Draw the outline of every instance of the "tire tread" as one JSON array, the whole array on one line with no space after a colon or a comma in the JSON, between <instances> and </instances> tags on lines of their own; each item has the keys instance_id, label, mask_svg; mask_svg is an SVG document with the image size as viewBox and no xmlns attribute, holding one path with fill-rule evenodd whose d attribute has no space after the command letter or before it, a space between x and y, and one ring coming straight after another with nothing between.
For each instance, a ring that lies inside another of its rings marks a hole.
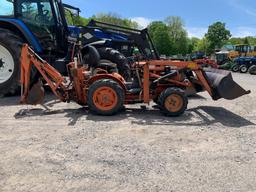
<instances>
[{"instance_id":1,"label":"tire tread","mask_svg":"<svg viewBox=\"0 0 256 192\"><path fill-rule=\"evenodd\" d=\"M118 72L119 70L120 75L122 75L126 80L130 78L130 76L131 70L127 59L123 54L116 50L108 47L104 47L102 48L98 48L98 51L100 55L101 59L105 60L103 59L109 60L114 63L117 64Z\"/></svg>"},{"instance_id":2,"label":"tire tread","mask_svg":"<svg viewBox=\"0 0 256 192\"><path fill-rule=\"evenodd\" d=\"M17 69L16 70L14 73L14 77L13 77L5 83L2 84L4 85L0 85L0 95L11 94L12 94L16 93L19 87L19 81L20 73L19 75L20 69L20 58L23 41L21 38L16 35L11 31L7 29L2 29L1 27L0 32L0 41L4 47L5 47L9 50L12 55L14 60L14 64Z\"/></svg>"},{"instance_id":3,"label":"tire tread","mask_svg":"<svg viewBox=\"0 0 256 192\"><path fill-rule=\"evenodd\" d=\"M181 115L185 112L186 108L187 110L188 100L186 96L185 91L180 88L176 87L171 87L169 88L168 88L161 93L158 100L158 103L160 107L161 111L164 115L172 117L176 117ZM166 98L172 94L175 94L173 93L178 94L181 96L182 96L184 103L183 102L183 107L177 112L171 112L166 109L164 105Z\"/></svg>"},{"instance_id":4,"label":"tire tread","mask_svg":"<svg viewBox=\"0 0 256 192\"><path fill-rule=\"evenodd\" d=\"M110 79L102 79L94 82L90 87L88 93L88 99L87 103L90 110L92 112L98 115L110 116L115 114L119 112L123 107L125 98L124 91L118 83ZM109 111L104 111L100 110L94 105L93 100L93 95L96 90L102 86L106 86L110 87L115 90L119 100L116 106L116 107Z\"/></svg>"}]
</instances>

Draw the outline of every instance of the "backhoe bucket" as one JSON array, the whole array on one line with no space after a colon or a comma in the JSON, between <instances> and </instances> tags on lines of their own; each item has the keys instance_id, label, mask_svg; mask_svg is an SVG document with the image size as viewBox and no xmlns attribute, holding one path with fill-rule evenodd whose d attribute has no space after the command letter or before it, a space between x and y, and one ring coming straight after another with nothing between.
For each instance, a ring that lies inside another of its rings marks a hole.
<instances>
[{"instance_id":1,"label":"backhoe bucket","mask_svg":"<svg viewBox=\"0 0 256 192\"><path fill-rule=\"evenodd\" d=\"M39 81L33 85L28 94L27 100L27 104L35 105L40 104L42 104L43 100L44 100L45 92L41 81Z\"/></svg>"},{"instance_id":2,"label":"backhoe bucket","mask_svg":"<svg viewBox=\"0 0 256 192\"><path fill-rule=\"evenodd\" d=\"M226 71L217 69L206 69L204 70L206 78L207 79L209 84L212 89L212 93L213 93L212 97L215 101L216 100L223 98L228 100L232 100L247 94L250 94L251 92L252 91L247 91L245 90L233 80L231 72Z\"/></svg>"}]
</instances>

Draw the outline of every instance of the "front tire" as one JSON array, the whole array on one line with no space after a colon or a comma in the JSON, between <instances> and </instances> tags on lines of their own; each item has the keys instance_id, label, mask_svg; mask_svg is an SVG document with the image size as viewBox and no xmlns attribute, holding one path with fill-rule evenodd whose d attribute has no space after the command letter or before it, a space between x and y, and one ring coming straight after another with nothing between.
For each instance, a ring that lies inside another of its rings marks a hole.
<instances>
[{"instance_id":1,"label":"front tire","mask_svg":"<svg viewBox=\"0 0 256 192\"><path fill-rule=\"evenodd\" d=\"M20 68L20 60L21 50L23 42L20 38L10 31L4 29L0 29L0 95L4 95L8 93L13 94L17 91L19 86Z\"/></svg>"},{"instance_id":2,"label":"front tire","mask_svg":"<svg viewBox=\"0 0 256 192\"><path fill-rule=\"evenodd\" d=\"M158 102L160 106L161 110L162 113L167 116L171 117L175 117L179 116L183 114L187 108L188 103L188 99L185 93L185 91L179 88L171 87L173 88L168 88L164 91L161 94Z\"/></svg>"},{"instance_id":3,"label":"front tire","mask_svg":"<svg viewBox=\"0 0 256 192\"><path fill-rule=\"evenodd\" d=\"M88 106L91 111L96 114L101 115L108 116L113 115L117 113L123 108L125 95L124 96L124 91L120 85L116 82L112 80L108 79L102 79L95 82L89 87L88 96Z\"/></svg>"}]
</instances>

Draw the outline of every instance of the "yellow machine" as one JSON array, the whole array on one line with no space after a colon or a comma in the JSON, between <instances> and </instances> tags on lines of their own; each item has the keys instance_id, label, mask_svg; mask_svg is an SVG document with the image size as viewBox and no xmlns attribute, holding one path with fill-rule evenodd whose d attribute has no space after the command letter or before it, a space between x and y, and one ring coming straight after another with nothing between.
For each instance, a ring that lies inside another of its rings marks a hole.
<instances>
[{"instance_id":1,"label":"yellow machine","mask_svg":"<svg viewBox=\"0 0 256 192\"><path fill-rule=\"evenodd\" d=\"M227 63L225 62L233 61L235 58L240 57L256 57L256 46L251 46L247 44L241 44L239 45L235 45L233 50L229 51L220 51L215 53L217 62L220 65Z\"/></svg>"},{"instance_id":2,"label":"yellow machine","mask_svg":"<svg viewBox=\"0 0 256 192\"><path fill-rule=\"evenodd\" d=\"M230 51L229 54L229 58L233 59L241 56L245 56L252 57L256 56L256 46L252 46L244 44L240 44L242 45L236 45L234 51Z\"/></svg>"}]
</instances>

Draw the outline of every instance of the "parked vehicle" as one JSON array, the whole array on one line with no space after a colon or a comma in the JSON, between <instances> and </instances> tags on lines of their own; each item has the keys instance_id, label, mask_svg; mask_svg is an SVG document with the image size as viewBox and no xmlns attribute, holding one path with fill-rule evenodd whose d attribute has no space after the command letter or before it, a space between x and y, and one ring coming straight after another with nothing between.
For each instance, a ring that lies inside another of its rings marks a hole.
<instances>
[{"instance_id":1,"label":"parked vehicle","mask_svg":"<svg viewBox=\"0 0 256 192\"><path fill-rule=\"evenodd\" d=\"M242 73L247 73L251 67L256 66L256 57L237 57L239 58L235 58L234 61L235 65L232 67L232 71L236 72L240 71Z\"/></svg>"},{"instance_id":2,"label":"parked vehicle","mask_svg":"<svg viewBox=\"0 0 256 192\"><path fill-rule=\"evenodd\" d=\"M256 46L251 46L246 44L242 44L240 45L230 46L234 48L233 49L225 50L220 51L216 52L216 56L217 62L220 66L221 65L230 61L232 61L236 58L241 57L256 57Z\"/></svg>"},{"instance_id":3,"label":"parked vehicle","mask_svg":"<svg viewBox=\"0 0 256 192\"><path fill-rule=\"evenodd\" d=\"M93 62L93 55L97 55L100 54L94 46L81 43L79 49L74 49L73 42L80 38L80 36L83 27L79 26L68 26L65 16L65 9L73 9L72 15L78 15L80 10L68 5L64 4L59 0L2 0L1 2L5 9L0 9L0 94L13 93L17 91L19 84L20 64L19 60L21 51L21 47L23 43L27 43L44 59L49 62L62 74L67 74L67 69L66 65L70 62L75 50L79 50L81 54L80 59L84 59L91 60L87 62ZM129 67L128 62L122 54L112 49L102 49L101 52L103 60L113 60L117 65L118 71L124 76L129 76ZM31 77L33 78L36 74L32 72ZM85 33L81 35L84 37Z\"/></svg>"}]
</instances>

